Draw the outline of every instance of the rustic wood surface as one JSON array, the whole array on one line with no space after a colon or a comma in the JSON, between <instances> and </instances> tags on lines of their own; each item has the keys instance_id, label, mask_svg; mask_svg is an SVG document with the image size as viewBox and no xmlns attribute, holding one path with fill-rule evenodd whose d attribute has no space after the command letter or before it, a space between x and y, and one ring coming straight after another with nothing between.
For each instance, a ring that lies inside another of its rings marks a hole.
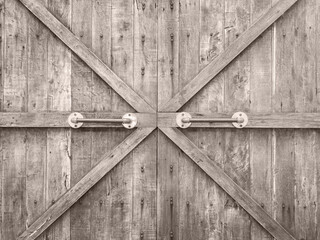
<instances>
[{"instance_id":1,"label":"rustic wood surface","mask_svg":"<svg viewBox=\"0 0 320 240\"><path fill-rule=\"evenodd\" d=\"M319 239L319 178L320 166L317 160L319 153L319 74L318 47L320 0L216 0L151 1L47 0L0 0L1 63L0 80L0 148L1 240L22 239L108 239L225 239ZM193 123L190 128L181 131L173 130L184 140L172 142L161 130L146 134L156 128L176 128L176 110L188 112L195 118L230 118L234 112L243 111L249 116L249 123L245 129L234 129L231 124ZM66 121L70 113L78 111L88 118L120 118L128 111L138 116L138 130L124 130L121 124L84 124L82 128L71 130ZM121 148L121 161L107 162L108 173L90 178L106 153ZM229 182L246 198L230 197L223 189ZM132 139L138 131L141 144L123 145L124 139ZM213 170L202 166L206 162L227 180L223 183L212 174ZM195 152L205 161L199 161L202 169L188 155ZM80 182L87 186L74 194L71 190L78 188ZM52 211L56 214L49 221L45 220ZM253 205L245 205L248 199ZM192 148L184 149L185 143Z\"/></svg>"}]
</instances>

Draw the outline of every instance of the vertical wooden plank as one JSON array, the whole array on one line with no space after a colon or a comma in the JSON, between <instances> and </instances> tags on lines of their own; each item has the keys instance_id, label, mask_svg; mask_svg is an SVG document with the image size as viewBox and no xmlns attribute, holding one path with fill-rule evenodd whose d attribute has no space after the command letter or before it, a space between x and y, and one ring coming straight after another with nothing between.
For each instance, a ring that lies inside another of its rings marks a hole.
<instances>
[{"instance_id":1,"label":"vertical wooden plank","mask_svg":"<svg viewBox=\"0 0 320 240\"><path fill-rule=\"evenodd\" d=\"M225 156L224 168L227 174L246 191L250 194L250 183L251 179L250 156L249 146L250 142L250 131L225 130L225 147L226 151ZM248 112L250 108L249 96L250 84L250 61L248 52L244 52L234 61L230 64L224 72L225 82L225 111L230 113L239 111ZM227 0L225 3L225 47L227 47L249 27L250 21L251 9L250 0L245 0L231 1ZM250 239L250 230L251 220L248 214L232 199L226 195L225 204L225 216L224 239L231 239L236 238L243 239Z\"/></svg>"},{"instance_id":2,"label":"vertical wooden plank","mask_svg":"<svg viewBox=\"0 0 320 240\"><path fill-rule=\"evenodd\" d=\"M47 208L51 205L65 192L70 188L71 170L71 156L70 141L71 135L69 129L49 129L47 135L47 179L46 194ZM62 42L51 34L50 33L48 40L48 111L71 111L71 52ZM52 226L46 233L46 237L50 239L70 239L70 212L68 211L56 222ZM48 9L66 26L70 27L71 21L71 4L69 0L62 0L56 1L48 0Z\"/></svg>"},{"instance_id":3,"label":"vertical wooden plank","mask_svg":"<svg viewBox=\"0 0 320 240\"><path fill-rule=\"evenodd\" d=\"M154 30L157 29L157 1L154 0L150 1L144 1L140 0L138 1L134 1L134 71L134 88L138 94L154 107L156 107L157 97L157 31Z\"/></svg>"},{"instance_id":4,"label":"vertical wooden plank","mask_svg":"<svg viewBox=\"0 0 320 240\"><path fill-rule=\"evenodd\" d=\"M111 187L112 173L108 174L95 185L90 192L91 200L91 214L90 219L91 239L103 240L106 239L111 239L112 233L112 205L111 207L113 190ZM94 0L92 8L92 48L96 55L109 66L112 66L112 17L112 1L108 0L106 1ZM92 133L91 166L97 165L97 159L111 149L122 140L125 134L119 130L107 129L102 130L94 129ZM95 111L111 111L112 107L112 98L115 94L111 88L100 79L100 77L93 73L92 100L92 109Z\"/></svg>"},{"instance_id":5,"label":"vertical wooden plank","mask_svg":"<svg viewBox=\"0 0 320 240\"><path fill-rule=\"evenodd\" d=\"M111 67L119 77L125 81L130 87L134 87L133 78L133 1L119 0L121 1L112 1L112 60ZM113 169L111 177L112 178L111 187L113 189L111 199L111 225L113 226L111 230L111 239L130 239L132 228L132 173L133 165L132 152ZM132 111L133 109L118 96L113 94L111 111L120 112ZM112 138L114 142L124 138L120 135L113 135Z\"/></svg>"},{"instance_id":6,"label":"vertical wooden plank","mask_svg":"<svg viewBox=\"0 0 320 240\"><path fill-rule=\"evenodd\" d=\"M3 107L4 103L3 94L4 88L3 90L4 83L4 79L5 73L4 75L5 69L5 50L6 46L5 41L6 37L5 32L5 0L1 0L0 3L0 35L1 33L0 39L1 49L0 54L0 58L1 66L0 64L1 69L0 74L0 110L3 111Z\"/></svg>"},{"instance_id":7,"label":"vertical wooden plank","mask_svg":"<svg viewBox=\"0 0 320 240\"><path fill-rule=\"evenodd\" d=\"M26 131L18 129L11 129L9 130L2 130L2 146L3 168L3 208L3 224L2 235L3 239L14 240L25 229L27 217L26 198L26 160L25 156L26 150ZM5 73L3 85L3 111L27 111L27 93L26 91L28 71L27 66L27 56L28 20L27 11L19 2L12 0L8 0L5 4L5 61L4 65L5 69Z\"/></svg>"},{"instance_id":8,"label":"vertical wooden plank","mask_svg":"<svg viewBox=\"0 0 320 240\"><path fill-rule=\"evenodd\" d=\"M157 171L157 238L166 240L173 239L179 239L179 195L178 191L179 185L179 156L183 153L159 131L158 130ZM166 102L179 91L179 44L180 40L179 35L179 19L180 3L176 1L160 0L158 3L158 106Z\"/></svg>"},{"instance_id":9,"label":"vertical wooden plank","mask_svg":"<svg viewBox=\"0 0 320 240\"><path fill-rule=\"evenodd\" d=\"M176 190L179 192L179 238L184 239L188 239L203 238L203 234L202 227L199 226L203 213L197 215L198 211L199 202L201 197L196 193L200 190L199 188L198 181L200 181L202 173L186 155L182 154L179 158L179 189ZM199 72L199 43L200 35L199 31L200 25L200 0L186 0L181 2L180 1L179 30L179 82L179 89L180 89L191 80ZM198 111L198 103L196 98L193 100L186 104L182 109L182 111ZM189 130L184 132L191 140L197 144L198 140L198 130Z\"/></svg>"},{"instance_id":10,"label":"vertical wooden plank","mask_svg":"<svg viewBox=\"0 0 320 240\"><path fill-rule=\"evenodd\" d=\"M79 57L72 53L71 62L71 71L72 111L78 112L85 111L92 111L92 71ZM92 133L90 129L86 130L72 131L72 138L73 142L72 146L71 185L76 184L91 168L91 155ZM76 36L89 48L91 48L92 42L92 2L84 0L72 0L72 12L71 29ZM90 200L91 202L90 192L89 192L84 196L71 208L70 215L70 239L90 239L91 226L90 219L91 211Z\"/></svg>"},{"instance_id":11,"label":"vertical wooden plank","mask_svg":"<svg viewBox=\"0 0 320 240\"><path fill-rule=\"evenodd\" d=\"M297 13L296 4L288 11L276 22L274 30L273 53L273 60L274 64L273 71L273 84L272 107L274 112L295 112L295 82L293 74L293 53L292 49L294 48L294 18ZM294 130L276 130L273 134L273 158L274 180L274 200L274 218L287 229L291 234L295 234L295 181Z\"/></svg>"},{"instance_id":12,"label":"vertical wooden plank","mask_svg":"<svg viewBox=\"0 0 320 240\"><path fill-rule=\"evenodd\" d=\"M4 176L3 183L3 217L4 215L3 224L3 239L14 240L25 230L25 226L27 215L27 211L25 203L26 201L26 184L26 164L25 159L26 147L25 143L26 139L26 131L18 129L12 129L8 130L2 130L3 169Z\"/></svg>"},{"instance_id":13,"label":"vertical wooden plank","mask_svg":"<svg viewBox=\"0 0 320 240\"><path fill-rule=\"evenodd\" d=\"M111 68L119 77L131 87L134 88L133 75L133 2L131 1L119 0L121 1L112 1L112 42L111 46L112 46L111 52L112 56ZM115 93L113 93L112 100L112 111L118 112L127 111L134 111L130 106Z\"/></svg>"},{"instance_id":14,"label":"vertical wooden plank","mask_svg":"<svg viewBox=\"0 0 320 240\"><path fill-rule=\"evenodd\" d=\"M198 204L200 227L202 230L199 237L202 239L223 239L224 216L224 204L225 194L223 190L203 172L199 170L198 175L198 189L199 193ZM200 0L200 39L199 70L202 69L214 59L224 50L224 1L220 1ZM223 112L224 106L224 77L221 73L203 89L200 91L192 101L197 101L199 112ZM223 167L224 155L224 130L198 129L198 147L206 152L210 157L214 161Z\"/></svg>"},{"instance_id":15,"label":"vertical wooden plank","mask_svg":"<svg viewBox=\"0 0 320 240\"><path fill-rule=\"evenodd\" d=\"M250 65L250 77L253 81L250 81L250 112L271 112L272 76L272 35L274 29L270 28L257 39L251 46L249 51ZM268 213L272 215L273 173L272 168L272 130L250 130L250 156L251 178L251 190L252 196ZM271 0L266 1L252 0L251 3L252 9L251 16L252 22L259 18L266 10L270 8L272 4ZM253 220L251 228L251 239L272 239L272 236L257 223Z\"/></svg>"},{"instance_id":16,"label":"vertical wooden plank","mask_svg":"<svg viewBox=\"0 0 320 240\"><path fill-rule=\"evenodd\" d=\"M6 34L5 38L6 44L5 57L6 55L5 72L5 79L3 88L4 106L4 111L27 111L27 77L28 73L27 68L27 50L26 46L27 44L28 28L27 26L28 22L27 11L19 2L12 0L8 0L6 3L6 13L5 11L6 21L5 26L6 30Z\"/></svg>"},{"instance_id":17,"label":"vertical wooden plank","mask_svg":"<svg viewBox=\"0 0 320 240\"><path fill-rule=\"evenodd\" d=\"M112 35L111 31L112 23L111 19L112 9L112 1L110 0L103 1L97 0L93 0L92 13L92 49L95 54L106 64L110 67L112 62L111 57L112 59L111 51ZM111 111L112 103L111 103L113 91L105 82L101 80L99 76L93 73L93 82L91 99L92 101L92 107L94 111Z\"/></svg>"},{"instance_id":18,"label":"vertical wooden plank","mask_svg":"<svg viewBox=\"0 0 320 240\"><path fill-rule=\"evenodd\" d=\"M159 0L158 3L158 106L165 103L179 91L179 33L179 13L180 5L178 1Z\"/></svg>"},{"instance_id":19,"label":"vertical wooden plank","mask_svg":"<svg viewBox=\"0 0 320 240\"><path fill-rule=\"evenodd\" d=\"M316 1L307 1L303 0L298 2L296 8L298 13L295 15L294 46L294 53L293 57L294 66L293 71L295 83L295 112L314 112L317 110L316 85L316 12ZM296 181L295 222L296 237L299 239L316 239L316 224L316 208L315 203L317 200L316 187L316 153L315 145L317 142L315 132L311 130L295 130L295 169Z\"/></svg>"},{"instance_id":20,"label":"vertical wooden plank","mask_svg":"<svg viewBox=\"0 0 320 240\"><path fill-rule=\"evenodd\" d=\"M133 187L132 239L156 239L156 157L157 133L155 132L133 151L133 172L132 189ZM150 1L134 1L134 88L143 98L153 106L157 108L157 31L154 29L157 29L157 1L154 0Z\"/></svg>"},{"instance_id":21,"label":"vertical wooden plank","mask_svg":"<svg viewBox=\"0 0 320 240\"><path fill-rule=\"evenodd\" d=\"M179 208L179 195L178 188L180 188L179 181L179 170L180 172L179 160L182 153L175 145L173 142L169 141L165 135L162 132L158 131L158 145L157 182L157 216L158 220L157 229L157 235L158 239L170 240L173 239L182 239L179 233L179 217L180 213Z\"/></svg>"},{"instance_id":22,"label":"vertical wooden plank","mask_svg":"<svg viewBox=\"0 0 320 240\"><path fill-rule=\"evenodd\" d=\"M47 130L45 129L27 129L26 156L26 197L27 217L26 227L33 223L46 209L46 186L45 182L46 176ZM29 14L28 31L28 81L27 85L28 99L28 111L30 112L47 111L47 91L48 87L47 76L47 68L48 64L47 53L49 30L42 24L31 14ZM47 7L47 1L43 0L42 4ZM43 235L39 239L43 239Z\"/></svg>"}]
</instances>

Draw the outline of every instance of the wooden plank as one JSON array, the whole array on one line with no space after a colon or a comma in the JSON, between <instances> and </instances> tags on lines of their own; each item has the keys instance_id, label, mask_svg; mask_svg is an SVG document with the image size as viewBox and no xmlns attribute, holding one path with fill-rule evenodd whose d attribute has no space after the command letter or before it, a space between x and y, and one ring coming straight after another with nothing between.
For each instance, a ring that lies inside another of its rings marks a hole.
<instances>
[{"instance_id":1,"label":"wooden plank","mask_svg":"<svg viewBox=\"0 0 320 240\"><path fill-rule=\"evenodd\" d=\"M141 237L152 240L157 238L156 225L157 227L157 211L156 207L157 199L156 185L157 177L157 132L155 132L133 151L132 192L132 211L131 234L131 239L141 239ZM133 24L134 38L134 61L133 65L134 71L134 89L143 96L146 101L155 108L157 108L157 47L157 31L154 29L157 28L158 8L156 0L149 1L134 1L133 8L134 20Z\"/></svg>"},{"instance_id":2,"label":"wooden plank","mask_svg":"<svg viewBox=\"0 0 320 240\"><path fill-rule=\"evenodd\" d=\"M65 111L58 112L29 112L28 113L2 112L0 114L0 128L31 127L49 128L62 127L68 128L70 127L67 121L68 117L73 112L63 112ZM156 127L156 114L140 113L135 113L138 120L137 127ZM122 113L98 112L81 112L84 117L89 119L94 118L121 119L123 115ZM108 123L104 124L100 123L85 123L81 128L90 128L94 127L101 128L123 128L122 124L116 123Z\"/></svg>"},{"instance_id":3,"label":"wooden plank","mask_svg":"<svg viewBox=\"0 0 320 240\"><path fill-rule=\"evenodd\" d=\"M179 130L171 128L161 128L161 130L203 170L221 187L234 199L258 222L273 236L278 239L289 239L293 240L296 239L292 236L280 225L262 209L260 205L254 200L238 185L222 170L204 153L200 150L183 134Z\"/></svg>"},{"instance_id":4,"label":"wooden plank","mask_svg":"<svg viewBox=\"0 0 320 240\"><path fill-rule=\"evenodd\" d=\"M46 188L46 209L51 206L70 188L71 162L71 153L70 149L71 143L71 133L70 129L56 129L48 129L47 134L47 145ZM71 51L58 39L53 34L49 34L47 55L48 61L47 70L48 96L47 111L71 111ZM71 23L71 5L70 1L58 0L59 1L48 0L48 9L66 26L70 27ZM46 238L59 239L68 238L70 235L70 212L68 211L44 234Z\"/></svg>"},{"instance_id":5,"label":"wooden plank","mask_svg":"<svg viewBox=\"0 0 320 240\"><path fill-rule=\"evenodd\" d=\"M0 57L1 64L0 79L0 110L3 111L4 104L3 91L5 71L5 53L6 45L5 41L6 37L5 31L5 4L4 6L5 0L1 0L0 3L0 31L1 35L0 42L1 46Z\"/></svg>"},{"instance_id":6,"label":"wooden plank","mask_svg":"<svg viewBox=\"0 0 320 240\"><path fill-rule=\"evenodd\" d=\"M202 88L213 78L221 71L244 50L259 36L281 16L285 12L298 0L281 0L271 8L261 17L247 29L244 33L240 35L236 41L232 44L221 54L214 60L205 68L188 84L184 88L169 101L158 108L161 111L177 111L188 101Z\"/></svg>"},{"instance_id":7,"label":"wooden plank","mask_svg":"<svg viewBox=\"0 0 320 240\"><path fill-rule=\"evenodd\" d=\"M182 154L179 157L179 171L178 169L179 187L175 189L178 191L179 221L179 238L189 240L198 238L203 239L202 229L198 227L201 223L201 219L202 213L198 211L198 206L200 205L201 197L195 193L200 191L198 183L201 179L201 173L188 158L186 155ZM194 78L199 71L199 44L200 36L199 32L200 24L200 0L186 0L180 2L179 15L179 91ZM184 107L184 111L198 111L198 105L197 98L196 98ZM198 131L185 131L189 138L196 142L198 141Z\"/></svg>"},{"instance_id":8,"label":"wooden plank","mask_svg":"<svg viewBox=\"0 0 320 240\"><path fill-rule=\"evenodd\" d=\"M319 113L255 113L248 113L247 115L249 120L248 125L244 128L258 128L268 129L273 128L277 129L294 128L320 128L320 117ZM158 127L179 127L176 123L176 113L158 113ZM191 128L235 128L231 123L209 123L205 122L203 123L192 123ZM193 118L229 118L234 114L218 113L206 114L200 113L190 113Z\"/></svg>"},{"instance_id":9,"label":"wooden plank","mask_svg":"<svg viewBox=\"0 0 320 240\"><path fill-rule=\"evenodd\" d=\"M90 50L66 27L56 18L42 5L37 2L29 0L21 0L21 2L60 39L75 53L105 81L109 85L124 99L133 107L138 111L143 112L154 112L154 109L148 104L124 82L107 66Z\"/></svg>"},{"instance_id":10,"label":"wooden plank","mask_svg":"<svg viewBox=\"0 0 320 240\"><path fill-rule=\"evenodd\" d=\"M198 191L197 204L190 207L197 208L200 234L198 238L205 239L213 239L222 240L224 236L225 221L224 212L225 192L204 172L196 166L193 166L197 175L198 187ZM225 46L224 32L225 0L214 1L208 0L200 0L200 36L199 71L204 68L222 52ZM198 112L212 113L217 112L222 112L224 108L224 74L220 73L215 80L210 82L207 86L198 92L192 100L197 102L198 108ZM198 138L197 146L211 156L220 167L223 167L225 147L225 138L224 129L203 129L197 129Z\"/></svg>"},{"instance_id":11,"label":"wooden plank","mask_svg":"<svg viewBox=\"0 0 320 240\"><path fill-rule=\"evenodd\" d=\"M179 41L179 6L178 2L172 1L163 0L159 0L158 3L158 106L162 105L171 99L179 90Z\"/></svg>"},{"instance_id":12,"label":"wooden plank","mask_svg":"<svg viewBox=\"0 0 320 240\"><path fill-rule=\"evenodd\" d=\"M107 173L113 168L129 153L149 135L154 129L152 128L145 128L143 129L138 129L115 148L111 151L107 153L102 157L97 165L93 168L80 180L71 188L56 201L52 206L48 208L46 212L40 217L25 231L17 239L35 239L53 223L66 211L90 189Z\"/></svg>"},{"instance_id":13,"label":"wooden plank","mask_svg":"<svg viewBox=\"0 0 320 240\"><path fill-rule=\"evenodd\" d=\"M135 91L145 99L153 108L157 108L156 104L157 102L157 81L158 83L157 74L157 31L154 29L157 28L157 14L158 10L157 1L153 0L151 1L134 1L134 66L134 87Z\"/></svg>"},{"instance_id":14,"label":"wooden plank","mask_svg":"<svg viewBox=\"0 0 320 240\"><path fill-rule=\"evenodd\" d=\"M249 54L250 64L250 78L252 79L250 82L250 112L255 113L271 112L272 107L271 103L272 87L272 71L273 61L272 54L273 26L267 30L251 45ZM256 200L267 213L272 216L273 201L272 203L273 183L272 154L272 130L268 129L264 130L259 129L255 130L250 130L250 148L251 188L251 195L254 200ZM257 0L253 0L251 18L254 21L260 17L272 4L272 0L263 1ZM257 223L253 220L251 228L251 239L273 239L271 235Z\"/></svg>"},{"instance_id":15,"label":"wooden plank","mask_svg":"<svg viewBox=\"0 0 320 240\"><path fill-rule=\"evenodd\" d=\"M92 90L93 86L92 71L76 54L72 54L71 61L71 89L72 93L71 97L72 105L72 111L92 111ZM72 158L71 165L71 187L75 185L82 177L90 171L91 165L92 130L82 129L79 131L72 131L72 139L71 154ZM78 0L76 1L72 1L71 25L71 29L75 36L89 49L91 49L92 41L92 1ZM89 192L71 207L70 212L70 239L90 239L91 231L91 218L90 220L91 212L91 193Z\"/></svg>"},{"instance_id":16,"label":"wooden plank","mask_svg":"<svg viewBox=\"0 0 320 240\"><path fill-rule=\"evenodd\" d=\"M134 88L134 41L133 37L134 31L134 19L133 15L134 1L119 0L117 1L112 1L111 22L112 33L111 50L112 61L111 62L112 70L131 87ZM111 177L110 188L112 189L111 202L111 212L110 219L112 227L109 231L111 232L111 239L130 239L132 234L133 194L133 189L132 185L133 177L133 153L131 153L117 166L113 170ZM121 111L124 112L132 111L131 107L117 95L113 93L112 98L112 111L117 112ZM114 141L122 140L123 136L115 134L111 136Z\"/></svg>"},{"instance_id":17,"label":"wooden plank","mask_svg":"<svg viewBox=\"0 0 320 240\"><path fill-rule=\"evenodd\" d=\"M158 220L157 227L157 235L159 239L180 239L179 236L179 193L176 188L179 188L179 162L182 152L170 141L166 137L161 131L158 131L158 147L157 178L157 216Z\"/></svg>"},{"instance_id":18,"label":"wooden plank","mask_svg":"<svg viewBox=\"0 0 320 240\"><path fill-rule=\"evenodd\" d=\"M15 129L1 130L2 156L2 170L3 176L2 187L2 219L3 223L1 231L2 233L2 239L14 240L19 234L25 230L27 220L26 185L26 140L27 134L26 130ZM28 73L27 62L28 17L28 13L20 3L13 0L5 1L4 11L5 19L4 26L5 30L3 37L5 43L4 56L5 61L3 65L4 69L3 90L3 105L1 110L13 112L27 111L27 92L26 90Z\"/></svg>"},{"instance_id":19,"label":"wooden plank","mask_svg":"<svg viewBox=\"0 0 320 240\"><path fill-rule=\"evenodd\" d=\"M15 240L19 234L25 230L27 217L26 198L26 159L25 155L26 151L26 130L12 129L10 130L1 131L1 134L3 163L3 204L2 209L3 213L3 226L2 233L3 239Z\"/></svg>"}]
</instances>

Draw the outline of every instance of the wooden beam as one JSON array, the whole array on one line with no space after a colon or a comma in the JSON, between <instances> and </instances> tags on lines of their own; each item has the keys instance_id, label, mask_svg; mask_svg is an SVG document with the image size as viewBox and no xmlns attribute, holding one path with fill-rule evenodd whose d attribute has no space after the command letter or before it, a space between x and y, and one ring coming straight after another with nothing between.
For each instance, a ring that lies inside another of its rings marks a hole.
<instances>
[{"instance_id":1,"label":"wooden beam","mask_svg":"<svg viewBox=\"0 0 320 240\"><path fill-rule=\"evenodd\" d=\"M304 128L315 129L320 128L320 113L282 113L260 114L250 114L249 112L248 117L249 120L248 125L244 128L262 128L266 129L273 128L279 129L280 128L286 129L291 128ZM176 117L177 113L158 113L158 127L179 127L176 123ZM212 123L204 122L202 123L192 123L190 127L193 128L235 128L231 123ZM190 113L193 118L231 118L233 113L229 114L225 114L219 113L212 114Z\"/></svg>"},{"instance_id":2,"label":"wooden beam","mask_svg":"<svg viewBox=\"0 0 320 240\"><path fill-rule=\"evenodd\" d=\"M264 209L253 199L239 186L211 159L203 152L190 140L180 131L178 129L170 128L161 128L161 131L168 137L205 172L223 189L236 201L264 228L274 237L279 240L295 240L295 238L288 233L283 227L264 211Z\"/></svg>"},{"instance_id":3,"label":"wooden beam","mask_svg":"<svg viewBox=\"0 0 320 240\"><path fill-rule=\"evenodd\" d=\"M160 106L159 109L162 112L173 112L177 111L198 92L226 67L230 63L243 51L259 36L279 18L285 12L298 0L280 0L272 7L261 17L253 23L251 27L246 30L238 39L208 65L182 89L170 100L166 103Z\"/></svg>"},{"instance_id":4,"label":"wooden beam","mask_svg":"<svg viewBox=\"0 0 320 240\"><path fill-rule=\"evenodd\" d=\"M0 112L0 128L17 127L22 128L26 127L39 128L63 127L68 128L70 127L67 120L71 112L40 112L34 113L20 112L22 113L14 112ZM138 122L137 127L156 127L156 114L148 113L133 113L137 116ZM121 119L124 113L97 112L80 112L86 118L96 118ZM84 123L81 128L89 128L87 127L102 128L123 128L122 123L107 123L103 124L99 123Z\"/></svg>"},{"instance_id":5,"label":"wooden beam","mask_svg":"<svg viewBox=\"0 0 320 240\"><path fill-rule=\"evenodd\" d=\"M61 196L57 202L53 205L43 214L27 229L19 236L17 240L33 240L37 238L42 233L64 213L91 188L104 176L112 169L129 153L151 133L155 128L140 128L135 131L121 143L115 148L111 151L105 154L100 160L98 164L77 183L69 190L65 194Z\"/></svg>"},{"instance_id":6,"label":"wooden beam","mask_svg":"<svg viewBox=\"0 0 320 240\"><path fill-rule=\"evenodd\" d=\"M66 27L56 18L41 4L37 1L31 0L18 0L32 13L47 27L60 39L76 54L112 88L138 112L155 112L155 110L141 97L130 87L124 82L105 64L88 48Z\"/></svg>"}]
</instances>

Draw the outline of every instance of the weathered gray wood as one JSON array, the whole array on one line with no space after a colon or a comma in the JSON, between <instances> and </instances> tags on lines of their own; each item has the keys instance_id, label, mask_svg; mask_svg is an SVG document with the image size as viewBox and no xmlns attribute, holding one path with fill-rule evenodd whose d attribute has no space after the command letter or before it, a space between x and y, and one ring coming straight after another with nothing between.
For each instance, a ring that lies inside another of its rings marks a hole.
<instances>
[{"instance_id":1,"label":"weathered gray wood","mask_svg":"<svg viewBox=\"0 0 320 240\"><path fill-rule=\"evenodd\" d=\"M20 240L34 240L53 223L66 211L81 197L93 186L106 174L112 169L129 153L149 135L155 128L145 128L143 129L138 129L127 138L115 148L111 151L107 153L102 157L97 165L93 168L80 180L71 188L55 202L52 206L48 208L46 212L40 217L25 231L17 238Z\"/></svg>"},{"instance_id":2,"label":"weathered gray wood","mask_svg":"<svg viewBox=\"0 0 320 240\"><path fill-rule=\"evenodd\" d=\"M298 0L281 0L271 8L248 29L244 33L240 35L238 39L232 44L221 54L206 67L188 84L178 93L170 100L167 103L160 106L159 110L163 112L166 111L170 112L179 110L184 104L188 101L201 89L213 78L221 71L232 61L244 50L260 35Z\"/></svg>"},{"instance_id":3,"label":"weathered gray wood","mask_svg":"<svg viewBox=\"0 0 320 240\"><path fill-rule=\"evenodd\" d=\"M28 113L2 112L0 114L0 128L15 127L64 127L68 128L70 127L67 120L71 112L62 112L32 112ZM156 127L156 115L147 113L135 113L138 120L137 127ZM82 112L82 115L86 118L96 118L121 119L124 114L119 113L107 112ZM94 127L108 127L124 128L121 123L108 123L104 124L100 123L84 123L83 128Z\"/></svg>"},{"instance_id":4,"label":"weathered gray wood","mask_svg":"<svg viewBox=\"0 0 320 240\"><path fill-rule=\"evenodd\" d=\"M143 112L154 112L154 109L148 104L135 92L124 82L107 66L89 49L68 29L43 6L36 1L28 0L20 0L29 10L31 12L41 21L58 37L75 53L89 66L109 85L124 99L134 108L138 111Z\"/></svg>"},{"instance_id":5,"label":"weathered gray wood","mask_svg":"<svg viewBox=\"0 0 320 240\"><path fill-rule=\"evenodd\" d=\"M235 200L262 226L272 235L277 239L286 240L295 240L295 238L288 233L284 228L265 212L257 202L255 201L239 186L222 170L204 153L182 133L179 130L171 128L161 128L161 131L164 133L181 149L203 170L221 187Z\"/></svg>"},{"instance_id":6,"label":"weathered gray wood","mask_svg":"<svg viewBox=\"0 0 320 240\"><path fill-rule=\"evenodd\" d=\"M304 128L320 128L320 113L260 113L248 113L247 115L249 120L248 124L245 128ZM178 127L176 123L176 113L158 113L158 127ZM192 123L191 128L235 128L231 123L208 123L204 122L202 123ZM229 114L221 113L211 114L193 113L189 113L195 118L231 118L233 113Z\"/></svg>"}]
</instances>

